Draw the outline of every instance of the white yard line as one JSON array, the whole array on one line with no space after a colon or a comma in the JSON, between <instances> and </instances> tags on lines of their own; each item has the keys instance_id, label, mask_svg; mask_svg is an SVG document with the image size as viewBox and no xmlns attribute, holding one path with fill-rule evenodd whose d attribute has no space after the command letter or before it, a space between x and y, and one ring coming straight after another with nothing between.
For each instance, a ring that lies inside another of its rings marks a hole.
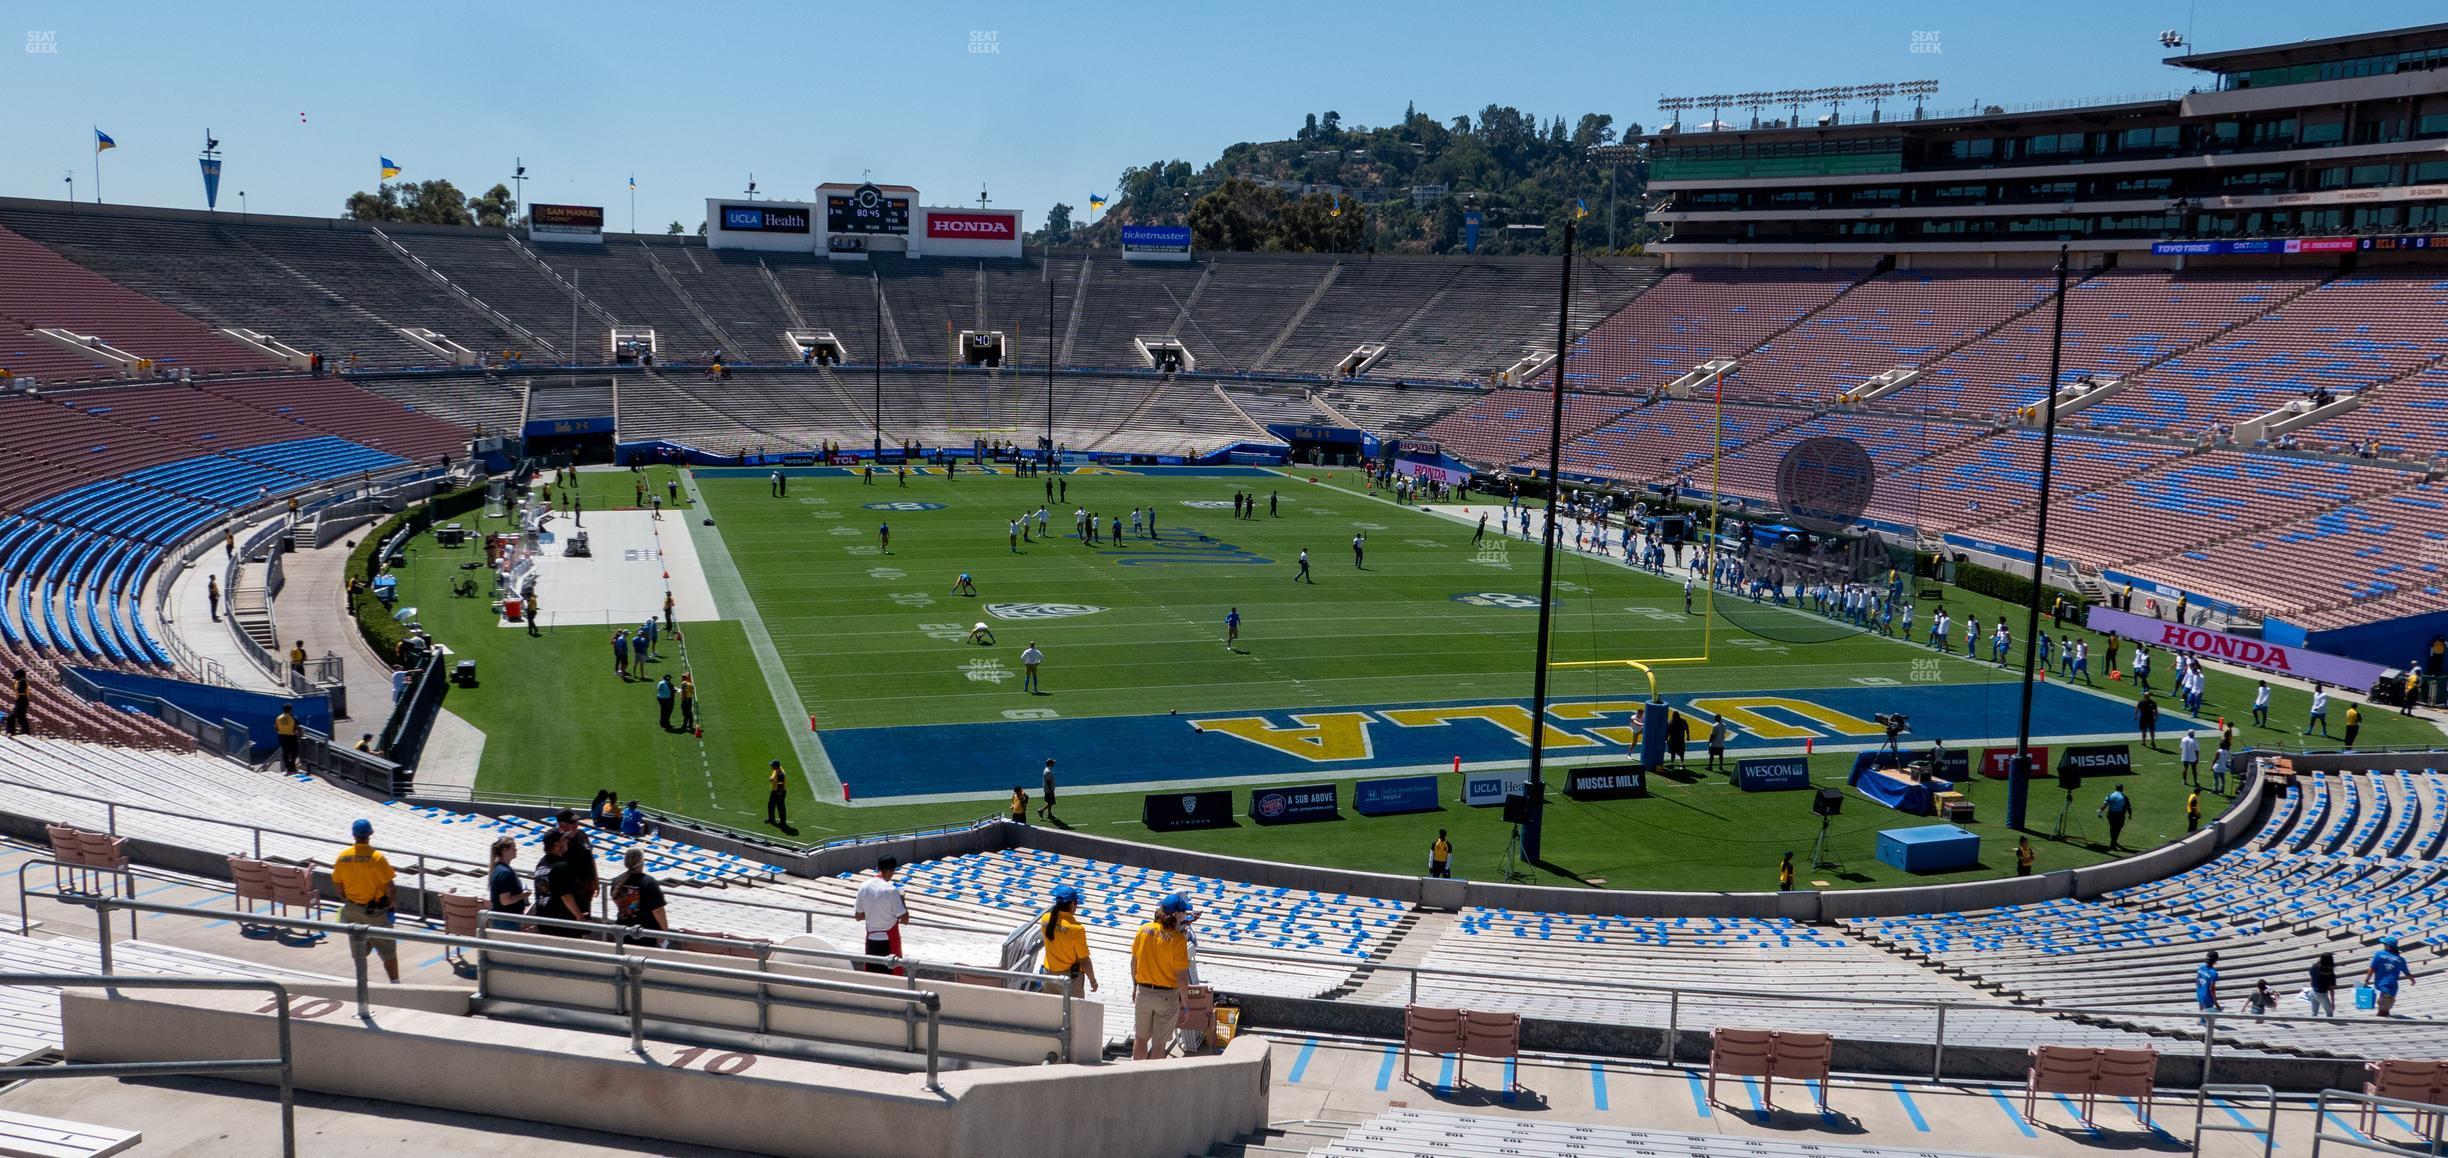
<instances>
[{"instance_id":1,"label":"white yard line","mask_svg":"<svg viewBox=\"0 0 2448 1158\"><path fill-rule=\"evenodd\" d=\"M805 725L811 716L726 546L718 526L711 521L710 506L696 484L693 472L684 472L681 479L693 503L689 530L711 599L725 618L739 622L760 668L784 728L798 756L814 800L820 804L839 801L841 781L817 735Z\"/></svg>"}]
</instances>

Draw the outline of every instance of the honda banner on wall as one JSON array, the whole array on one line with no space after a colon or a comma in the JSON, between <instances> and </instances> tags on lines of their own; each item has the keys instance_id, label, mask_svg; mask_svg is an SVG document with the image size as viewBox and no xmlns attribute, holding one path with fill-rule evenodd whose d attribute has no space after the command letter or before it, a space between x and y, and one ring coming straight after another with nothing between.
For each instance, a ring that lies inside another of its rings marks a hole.
<instances>
[{"instance_id":1,"label":"honda banner on wall","mask_svg":"<svg viewBox=\"0 0 2448 1158\"><path fill-rule=\"evenodd\" d=\"M916 211L921 220L912 243L912 250L923 256L998 257L1018 258L1022 251L1023 224L1019 210L1004 210L921 207Z\"/></svg>"},{"instance_id":2,"label":"honda banner on wall","mask_svg":"<svg viewBox=\"0 0 2448 1158\"><path fill-rule=\"evenodd\" d=\"M2380 665L2273 643L2256 638L2096 606L2089 607L2086 624L2093 632L2112 633L2142 645L2193 654L2210 659L2340 687L2363 690L2376 684L2386 671Z\"/></svg>"}]
</instances>

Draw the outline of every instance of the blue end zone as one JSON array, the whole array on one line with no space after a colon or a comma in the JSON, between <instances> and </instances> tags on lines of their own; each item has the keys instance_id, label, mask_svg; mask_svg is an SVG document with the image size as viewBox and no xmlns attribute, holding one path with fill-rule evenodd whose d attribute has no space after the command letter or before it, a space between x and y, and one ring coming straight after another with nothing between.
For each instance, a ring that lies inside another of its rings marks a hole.
<instances>
[{"instance_id":1,"label":"blue end zone","mask_svg":"<svg viewBox=\"0 0 2448 1158\"><path fill-rule=\"evenodd\" d=\"M1044 759L1055 758L1066 788L1375 775L1399 769L1447 770L1458 755L1466 766L1526 761L1527 700L1463 700L1433 703L846 729L820 735L828 757L858 798L1000 795L1016 784L1034 787ZM1876 747L1884 741L1875 714L1901 711L1912 718L1906 745L2012 743L2018 704L2018 685L2004 682L1982 685L1919 685L1671 695L1666 700L1693 719L1690 756L1703 756L1711 713L1724 713L1732 728L1729 756L1800 752L1807 739L1820 747ZM1559 763L1625 759L1636 701L1575 698L1551 703L1546 750ZM2131 703L2049 683L2034 688L2035 745L2086 737L2125 741L2133 735ZM2190 728L2214 731L2202 722L2163 710L2160 732L2166 745Z\"/></svg>"}]
</instances>

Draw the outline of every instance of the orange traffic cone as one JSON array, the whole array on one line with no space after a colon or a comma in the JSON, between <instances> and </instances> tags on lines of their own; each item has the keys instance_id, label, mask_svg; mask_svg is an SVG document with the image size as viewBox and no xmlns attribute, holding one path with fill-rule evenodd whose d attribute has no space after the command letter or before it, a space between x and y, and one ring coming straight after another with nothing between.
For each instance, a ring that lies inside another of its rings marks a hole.
<instances>
[{"instance_id":1,"label":"orange traffic cone","mask_svg":"<svg viewBox=\"0 0 2448 1158\"><path fill-rule=\"evenodd\" d=\"M703 732L702 724L695 726L693 730L693 738L702 740Z\"/></svg>"},{"instance_id":2,"label":"orange traffic cone","mask_svg":"<svg viewBox=\"0 0 2448 1158\"><path fill-rule=\"evenodd\" d=\"M841 792L842 798L845 803L851 802L852 798L852 792L851 787L847 781L843 781L841 787Z\"/></svg>"}]
</instances>

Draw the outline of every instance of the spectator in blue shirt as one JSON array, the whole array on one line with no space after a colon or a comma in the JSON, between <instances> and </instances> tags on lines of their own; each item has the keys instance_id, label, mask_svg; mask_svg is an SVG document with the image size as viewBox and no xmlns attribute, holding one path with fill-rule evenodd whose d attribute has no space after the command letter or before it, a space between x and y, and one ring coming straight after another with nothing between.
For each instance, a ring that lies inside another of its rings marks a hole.
<instances>
[{"instance_id":1,"label":"spectator in blue shirt","mask_svg":"<svg viewBox=\"0 0 2448 1158\"><path fill-rule=\"evenodd\" d=\"M2373 956L2368 968L2365 983L2375 990L2376 998L2376 1015L2383 1018L2390 1017L2401 981L2410 984L2414 979L2407 961L2400 952L2398 941L2394 937L2383 939L2380 949Z\"/></svg>"},{"instance_id":2,"label":"spectator in blue shirt","mask_svg":"<svg viewBox=\"0 0 2448 1158\"><path fill-rule=\"evenodd\" d=\"M2203 1012L2218 1011L2217 987L2219 978L2217 966L2218 952L2212 951L2207 953L2203 962L2196 970L2196 997L2198 1009Z\"/></svg>"},{"instance_id":3,"label":"spectator in blue shirt","mask_svg":"<svg viewBox=\"0 0 2448 1158\"><path fill-rule=\"evenodd\" d=\"M630 799L621 815L620 824L620 831L625 837L638 838L651 835L649 823L638 801Z\"/></svg>"}]
</instances>

